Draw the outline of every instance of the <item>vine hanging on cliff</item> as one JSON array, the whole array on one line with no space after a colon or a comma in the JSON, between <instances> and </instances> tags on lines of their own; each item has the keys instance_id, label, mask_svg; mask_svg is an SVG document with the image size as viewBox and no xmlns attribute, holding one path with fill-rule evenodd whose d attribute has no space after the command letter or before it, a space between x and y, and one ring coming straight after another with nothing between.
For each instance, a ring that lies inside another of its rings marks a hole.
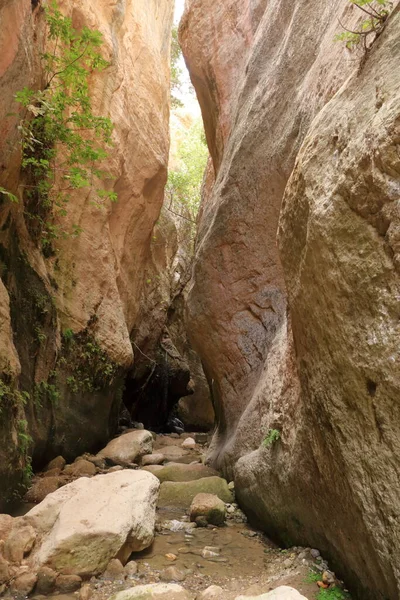
<instances>
[{"instance_id":1,"label":"vine hanging on cliff","mask_svg":"<svg viewBox=\"0 0 400 600\"><path fill-rule=\"evenodd\" d=\"M78 32L72 25L72 20L60 13L56 0L44 7L48 33L48 51L41 56L45 81L42 90L34 90L26 87L16 94L16 99L25 109L25 115L19 126L22 138L22 166L26 178L24 199L32 231L39 236L44 251L51 249L52 240L60 236L79 235L80 228L73 224L68 232L60 223L60 217L65 217L72 190L87 189L87 195L97 205L107 198L114 202L117 198L115 192L97 187L98 180L110 178L99 166L107 156L106 148L111 144L112 124L109 118L93 115L89 89L89 78L92 73L106 68L109 64L101 57L102 34L85 26Z\"/></svg>"}]
</instances>

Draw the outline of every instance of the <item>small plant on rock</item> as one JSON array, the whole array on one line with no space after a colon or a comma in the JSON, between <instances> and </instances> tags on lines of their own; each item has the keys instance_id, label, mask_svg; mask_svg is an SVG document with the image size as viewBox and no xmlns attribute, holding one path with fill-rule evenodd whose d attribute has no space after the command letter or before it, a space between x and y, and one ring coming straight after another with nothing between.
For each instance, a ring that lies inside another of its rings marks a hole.
<instances>
[{"instance_id":1,"label":"small plant on rock","mask_svg":"<svg viewBox=\"0 0 400 600\"><path fill-rule=\"evenodd\" d=\"M263 441L262 444L264 447L268 447L272 446L275 442L279 441L281 437L281 432L275 429L269 429L266 436Z\"/></svg>"},{"instance_id":2,"label":"small plant on rock","mask_svg":"<svg viewBox=\"0 0 400 600\"><path fill-rule=\"evenodd\" d=\"M56 2L52 0L44 8L47 27L48 50L41 55L44 78L43 89L37 90L26 87L16 94L16 99L26 110L19 126L22 139L22 166L26 179L24 196L29 228L40 240L43 250L51 254L51 242L58 237L77 236L81 230L79 226L72 224L68 229L60 223L60 218L66 216L71 193L75 190L86 190L86 197L94 204L99 205L107 198L114 202L117 198L115 192L102 189L97 182L108 178L108 174L100 169L99 165L107 156L106 148L111 142L112 125L111 119L93 114L89 90L89 78L94 72L105 69L109 64L101 57L102 34L85 26L78 32L72 25L72 20L61 13ZM15 197L2 188L0 192L15 202Z\"/></svg>"},{"instance_id":3,"label":"small plant on rock","mask_svg":"<svg viewBox=\"0 0 400 600\"><path fill-rule=\"evenodd\" d=\"M315 583L319 581L321 581L321 573L316 572L312 570L310 570L305 580L306 583Z\"/></svg>"},{"instance_id":4,"label":"small plant on rock","mask_svg":"<svg viewBox=\"0 0 400 600\"><path fill-rule=\"evenodd\" d=\"M350 3L356 6L359 10L363 12L366 17L355 30L350 29L346 27L341 23L340 24L345 31L335 36L335 41L344 41L347 48L351 50L360 45L362 45L365 51L368 50L372 43L382 32L386 24L387 19L393 7L393 2L390 0L349 0Z\"/></svg>"},{"instance_id":5,"label":"small plant on rock","mask_svg":"<svg viewBox=\"0 0 400 600\"><path fill-rule=\"evenodd\" d=\"M336 587L331 587L327 589L321 589L318 593L317 600L351 600L350 595L339 587L335 586Z\"/></svg>"}]
</instances>

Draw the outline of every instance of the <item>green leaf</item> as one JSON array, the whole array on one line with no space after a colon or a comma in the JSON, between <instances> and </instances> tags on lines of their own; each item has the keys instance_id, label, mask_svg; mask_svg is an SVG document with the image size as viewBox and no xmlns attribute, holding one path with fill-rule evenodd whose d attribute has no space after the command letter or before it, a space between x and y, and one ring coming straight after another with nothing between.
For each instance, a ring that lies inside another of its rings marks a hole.
<instances>
[{"instance_id":1,"label":"green leaf","mask_svg":"<svg viewBox=\"0 0 400 600\"><path fill-rule=\"evenodd\" d=\"M0 194L4 196L9 199L12 203L18 203L19 201L17 197L13 194L4 188L5 187L0 186Z\"/></svg>"}]
</instances>

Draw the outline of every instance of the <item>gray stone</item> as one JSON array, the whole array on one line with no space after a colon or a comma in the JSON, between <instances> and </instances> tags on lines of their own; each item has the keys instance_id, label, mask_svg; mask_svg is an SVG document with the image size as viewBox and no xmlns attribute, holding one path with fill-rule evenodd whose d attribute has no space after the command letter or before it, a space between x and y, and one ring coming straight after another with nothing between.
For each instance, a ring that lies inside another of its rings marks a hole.
<instances>
[{"instance_id":1,"label":"gray stone","mask_svg":"<svg viewBox=\"0 0 400 600\"><path fill-rule=\"evenodd\" d=\"M196 495L200 493L205 493L214 494L220 498L223 502L232 502L232 495L228 488L226 480L213 476L193 481L179 482L165 482L161 484L158 502L158 507L172 506L182 508L189 508Z\"/></svg>"},{"instance_id":2,"label":"gray stone","mask_svg":"<svg viewBox=\"0 0 400 600\"><path fill-rule=\"evenodd\" d=\"M12 593L19 595L28 596L33 590L35 586L37 580L37 576L33 573L27 572L15 578L12 582L10 588Z\"/></svg>"},{"instance_id":3,"label":"gray stone","mask_svg":"<svg viewBox=\"0 0 400 600\"><path fill-rule=\"evenodd\" d=\"M102 578L112 580L124 579L125 575L124 567L119 559L112 559L108 564L106 569Z\"/></svg>"},{"instance_id":4,"label":"gray stone","mask_svg":"<svg viewBox=\"0 0 400 600\"><path fill-rule=\"evenodd\" d=\"M222 525L225 520L226 510L224 502L217 496L213 494L202 493L195 495L190 507L190 520L196 522L197 517L205 517L208 523L214 525Z\"/></svg>"},{"instance_id":5,"label":"gray stone","mask_svg":"<svg viewBox=\"0 0 400 600\"><path fill-rule=\"evenodd\" d=\"M135 561L131 561L127 563L124 568L125 575L128 577L132 577L136 575L138 570L138 566L136 562Z\"/></svg>"},{"instance_id":6,"label":"gray stone","mask_svg":"<svg viewBox=\"0 0 400 600\"><path fill-rule=\"evenodd\" d=\"M172 582L176 581L181 582L185 580L185 574L177 568L173 566L169 567L168 567L161 572L160 577L162 581L171 582Z\"/></svg>"},{"instance_id":7,"label":"gray stone","mask_svg":"<svg viewBox=\"0 0 400 600\"><path fill-rule=\"evenodd\" d=\"M66 460L61 456L57 456L47 464L46 468L43 470L47 471L58 468L62 471L66 464Z\"/></svg>"},{"instance_id":8,"label":"gray stone","mask_svg":"<svg viewBox=\"0 0 400 600\"><path fill-rule=\"evenodd\" d=\"M46 595L50 594L54 591L56 583L57 573L52 569L48 567L44 566L39 569L37 577L36 591L37 593Z\"/></svg>"},{"instance_id":9,"label":"gray stone","mask_svg":"<svg viewBox=\"0 0 400 600\"><path fill-rule=\"evenodd\" d=\"M164 454L160 453L156 453L152 454L144 455L141 460L141 465L144 466L156 465L160 465L165 461L165 457Z\"/></svg>"}]
</instances>

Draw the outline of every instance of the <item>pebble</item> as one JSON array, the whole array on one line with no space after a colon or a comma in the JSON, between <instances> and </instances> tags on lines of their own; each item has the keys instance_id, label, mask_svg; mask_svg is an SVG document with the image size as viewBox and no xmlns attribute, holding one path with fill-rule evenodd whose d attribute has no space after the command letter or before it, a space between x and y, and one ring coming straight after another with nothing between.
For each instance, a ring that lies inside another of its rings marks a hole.
<instances>
[{"instance_id":1,"label":"pebble","mask_svg":"<svg viewBox=\"0 0 400 600\"><path fill-rule=\"evenodd\" d=\"M124 571L127 577L132 577L136 575L138 570L138 566L136 562L135 561L131 561L127 563L124 568Z\"/></svg>"},{"instance_id":2,"label":"pebble","mask_svg":"<svg viewBox=\"0 0 400 600\"><path fill-rule=\"evenodd\" d=\"M79 600L89 600L91 597L93 593L91 588L89 584L85 583L81 588L79 592Z\"/></svg>"},{"instance_id":3,"label":"pebble","mask_svg":"<svg viewBox=\"0 0 400 600\"><path fill-rule=\"evenodd\" d=\"M165 553L165 558L170 561L174 561L178 558L177 557L175 554L171 553L167 553L166 555Z\"/></svg>"},{"instance_id":4,"label":"pebble","mask_svg":"<svg viewBox=\"0 0 400 600\"><path fill-rule=\"evenodd\" d=\"M204 548L201 553L202 557L205 559L215 558L219 556L219 552L215 552L206 548Z\"/></svg>"},{"instance_id":5,"label":"pebble","mask_svg":"<svg viewBox=\"0 0 400 600\"><path fill-rule=\"evenodd\" d=\"M189 437L190 438L185 439L181 446L185 449L195 449L196 447L196 442L193 438Z\"/></svg>"},{"instance_id":6,"label":"pebble","mask_svg":"<svg viewBox=\"0 0 400 600\"><path fill-rule=\"evenodd\" d=\"M316 559L316 558L320 557L320 553L318 549L311 549L311 551L310 552L312 557Z\"/></svg>"},{"instance_id":7,"label":"pebble","mask_svg":"<svg viewBox=\"0 0 400 600\"><path fill-rule=\"evenodd\" d=\"M215 585L211 585L202 592L199 597L200 600L222 600L225 596L224 590L220 587Z\"/></svg>"},{"instance_id":8,"label":"pebble","mask_svg":"<svg viewBox=\"0 0 400 600\"><path fill-rule=\"evenodd\" d=\"M103 575L104 579L113 580L117 580L124 579L124 573L125 575L124 567L119 559L111 559L108 564L106 570Z\"/></svg>"},{"instance_id":9,"label":"pebble","mask_svg":"<svg viewBox=\"0 0 400 600\"><path fill-rule=\"evenodd\" d=\"M283 561L283 565L288 568L292 566L293 562L293 559L289 558L288 558Z\"/></svg>"},{"instance_id":10,"label":"pebble","mask_svg":"<svg viewBox=\"0 0 400 600\"><path fill-rule=\"evenodd\" d=\"M165 569L160 573L160 577L162 581L171 582L176 581L180 582L185 580L185 574L174 566L172 566Z\"/></svg>"}]
</instances>

